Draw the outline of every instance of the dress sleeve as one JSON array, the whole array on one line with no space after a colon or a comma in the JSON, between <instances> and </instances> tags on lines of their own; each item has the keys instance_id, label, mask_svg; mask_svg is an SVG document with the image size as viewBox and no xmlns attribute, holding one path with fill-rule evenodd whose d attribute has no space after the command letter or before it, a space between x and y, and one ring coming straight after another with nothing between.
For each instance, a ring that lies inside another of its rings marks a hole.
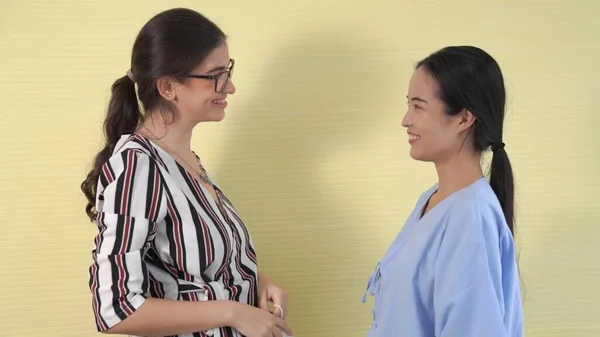
<instances>
[{"instance_id":1,"label":"dress sleeve","mask_svg":"<svg viewBox=\"0 0 600 337\"><path fill-rule=\"evenodd\" d=\"M434 303L435 325L435 335L439 337L509 337L504 322L504 310L502 279L502 262L498 230L495 223L485 223L474 210L454 210L447 220L447 226L440 247L435 267Z\"/></svg>"},{"instance_id":2,"label":"dress sleeve","mask_svg":"<svg viewBox=\"0 0 600 337\"><path fill-rule=\"evenodd\" d=\"M98 213L96 221L98 232L94 240L94 247L92 252L93 262L89 269L89 285L92 296L92 304L98 331L104 331L123 321L143 304L148 290L148 272L144 260L148 242L152 239L156 231L156 226L166 214L165 198L160 173L157 166L149 156L137 150L126 150L119 156L113 156L103 167L103 172L99 179L96 206Z\"/></svg>"}]
</instances>

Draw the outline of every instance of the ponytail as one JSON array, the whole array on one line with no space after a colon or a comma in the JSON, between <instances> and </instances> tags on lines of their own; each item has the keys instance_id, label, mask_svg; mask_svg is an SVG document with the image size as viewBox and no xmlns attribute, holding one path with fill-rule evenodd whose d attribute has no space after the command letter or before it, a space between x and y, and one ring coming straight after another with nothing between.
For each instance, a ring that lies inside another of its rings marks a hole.
<instances>
[{"instance_id":1,"label":"ponytail","mask_svg":"<svg viewBox=\"0 0 600 337\"><path fill-rule=\"evenodd\" d=\"M493 155L490 168L490 185L497 197L499 201L509 228L514 240L515 236L514 203L514 184L512 168L503 143L498 147L492 147ZM522 300L526 299L525 290L525 285L521 274L519 273Z\"/></svg>"},{"instance_id":2,"label":"ponytail","mask_svg":"<svg viewBox=\"0 0 600 337\"><path fill-rule=\"evenodd\" d=\"M490 185L497 197L502 208L506 221L511 232L515 236L514 205L514 184L513 173L510 161L502 143L500 146L492 148L493 154L490 170Z\"/></svg>"},{"instance_id":3,"label":"ponytail","mask_svg":"<svg viewBox=\"0 0 600 337\"><path fill-rule=\"evenodd\" d=\"M85 208L87 214L92 222L96 216L95 203L98 180L102 171L103 166L111 156L118 141L123 134L133 133L143 118L142 114L139 107L135 89L135 84L129 76L124 76L115 81L111 88L112 93L107 112L107 116L104 123L105 144L103 148L95 157L93 167L87 175L86 179L81 183L81 189L86 197L88 202Z\"/></svg>"}]
</instances>

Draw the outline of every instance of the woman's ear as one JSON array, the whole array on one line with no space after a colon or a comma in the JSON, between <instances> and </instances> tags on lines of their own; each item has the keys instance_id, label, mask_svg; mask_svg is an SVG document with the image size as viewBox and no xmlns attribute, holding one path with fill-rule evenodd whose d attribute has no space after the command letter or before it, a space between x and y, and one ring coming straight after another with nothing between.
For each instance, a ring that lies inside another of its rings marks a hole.
<instances>
[{"instance_id":1,"label":"woman's ear","mask_svg":"<svg viewBox=\"0 0 600 337\"><path fill-rule=\"evenodd\" d=\"M462 109L458 115L459 121L458 127L460 132L467 130L472 127L476 120L476 118L470 111L466 109Z\"/></svg>"},{"instance_id":2,"label":"woman's ear","mask_svg":"<svg viewBox=\"0 0 600 337\"><path fill-rule=\"evenodd\" d=\"M166 100L169 101L175 101L176 99L176 93L175 88L177 84L177 83L173 78L167 77L162 77L158 79L156 83L159 94Z\"/></svg>"}]
</instances>

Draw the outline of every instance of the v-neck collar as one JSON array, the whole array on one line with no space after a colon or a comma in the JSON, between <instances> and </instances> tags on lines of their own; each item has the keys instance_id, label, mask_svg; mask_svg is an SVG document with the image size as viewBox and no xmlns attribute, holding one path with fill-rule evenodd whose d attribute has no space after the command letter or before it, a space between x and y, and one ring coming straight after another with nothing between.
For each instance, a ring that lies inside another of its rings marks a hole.
<instances>
[{"instance_id":1,"label":"v-neck collar","mask_svg":"<svg viewBox=\"0 0 600 337\"><path fill-rule=\"evenodd\" d=\"M425 213L424 212L428 206L430 201L433 196L438 190L439 183L437 183L429 189L428 193L424 197L422 202L418 206L416 210L419 211L415 214L416 218L416 222L424 221L432 215L429 214L439 212L440 209L445 209L447 204L452 203L453 199L454 199L465 191L478 184L483 180L485 180L485 177L481 177L470 184L454 192L447 196L436 204L430 210Z\"/></svg>"}]
</instances>

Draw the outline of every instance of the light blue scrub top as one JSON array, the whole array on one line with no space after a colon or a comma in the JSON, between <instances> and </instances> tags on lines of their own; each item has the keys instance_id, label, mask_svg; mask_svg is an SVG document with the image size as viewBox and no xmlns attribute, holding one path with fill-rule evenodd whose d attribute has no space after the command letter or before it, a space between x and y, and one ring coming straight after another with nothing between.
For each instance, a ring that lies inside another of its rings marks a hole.
<instances>
[{"instance_id":1,"label":"light blue scrub top","mask_svg":"<svg viewBox=\"0 0 600 337\"><path fill-rule=\"evenodd\" d=\"M422 211L430 197L437 189L437 184L422 194L407 221L378 264L368 283L363 302L367 292L374 296L373 322L367 337L520 337L524 336L522 306L518 270L515 255L515 245L498 200L486 179L482 178L469 186L450 195L421 217Z\"/></svg>"}]
</instances>

